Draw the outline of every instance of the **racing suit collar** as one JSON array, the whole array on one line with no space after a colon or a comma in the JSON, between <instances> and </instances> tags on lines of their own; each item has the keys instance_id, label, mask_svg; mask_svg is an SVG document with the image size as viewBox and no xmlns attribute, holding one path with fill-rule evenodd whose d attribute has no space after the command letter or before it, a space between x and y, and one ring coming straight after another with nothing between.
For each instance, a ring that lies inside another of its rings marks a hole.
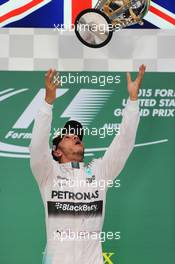
<instances>
[{"instance_id":1,"label":"racing suit collar","mask_svg":"<svg viewBox=\"0 0 175 264\"><path fill-rule=\"evenodd\" d=\"M59 164L63 167L69 168L73 169L71 168L75 169L73 168L78 169L82 169L84 166L84 162L64 162L66 163L61 163Z\"/></svg>"}]
</instances>

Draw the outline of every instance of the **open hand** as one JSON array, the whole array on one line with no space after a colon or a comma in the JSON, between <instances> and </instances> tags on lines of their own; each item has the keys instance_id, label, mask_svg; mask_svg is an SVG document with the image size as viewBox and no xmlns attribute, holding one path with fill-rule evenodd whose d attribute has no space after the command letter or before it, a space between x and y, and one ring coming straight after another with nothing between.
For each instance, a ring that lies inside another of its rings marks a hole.
<instances>
[{"instance_id":1,"label":"open hand","mask_svg":"<svg viewBox=\"0 0 175 264\"><path fill-rule=\"evenodd\" d=\"M131 76L131 75L128 71L127 74L127 82L129 95L131 100L137 100L138 98L138 93L141 86L141 85L144 75L146 67L146 66L142 64L139 68L139 71L137 77L134 81L132 81Z\"/></svg>"},{"instance_id":2,"label":"open hand","mask_svg":"<svg viewBox=\"0 0 175 264\"><path fill-rule=\"evenodd\" d=\"M56 73L56 70L49 69L47 73L45 75L45 84L46 92L45 99L47 103L51 104L55 101L56 97L56 88L59 87L60 81L59 82L59 77Z\"/></svg>"}]
</instances>

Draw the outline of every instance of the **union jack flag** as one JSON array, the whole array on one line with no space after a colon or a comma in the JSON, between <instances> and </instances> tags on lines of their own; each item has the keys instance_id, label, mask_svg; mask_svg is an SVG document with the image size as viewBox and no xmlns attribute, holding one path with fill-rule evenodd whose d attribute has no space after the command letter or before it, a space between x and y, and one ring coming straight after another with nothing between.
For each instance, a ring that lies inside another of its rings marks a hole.
<instances>
[{"instance_id":1,"label":"union jack flag","mask_svg":"<svg viewBox=\"0 0 175 264\"><path fill-rule=\"evenodd\" d=\"M0 0L0 27L32 27L51 28L55 25L67 24L68 25L73 24L78 13L84 9L94 7L97 1L98 0ZM153 0L150 7L149 11L145 18L144 28L157 28L166 29L175 28L175 0ZM139 28L142 26L136 25L135 28Z\"/></svg>"},{"instance_id":2,"label":"union jack flag","mask_svg":"<svg viewBox=\"0 0 175 264\"><path fill-rule=\"evenodd\" d=\"M149 11L147 15L145 16L145 20L152 24L153 25L158 28L165 29L175 29L175 1L173 0L153 0L155 1L151 1L151 3Z\"/></svg>"}]
</instances>

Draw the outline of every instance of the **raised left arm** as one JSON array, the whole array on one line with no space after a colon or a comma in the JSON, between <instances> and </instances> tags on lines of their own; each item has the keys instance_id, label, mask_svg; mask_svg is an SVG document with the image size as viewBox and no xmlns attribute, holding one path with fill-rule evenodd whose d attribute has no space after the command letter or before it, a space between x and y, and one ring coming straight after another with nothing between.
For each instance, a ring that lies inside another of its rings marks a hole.
<instances>
[{"instance_id":1,"label":"raised left arm","mask_svg":"<svg viewBox=\"0 0 175 264\"><path fill-rule=\"evenodd\" d=\"M132 81L130 73L127 73L127 78L129 98L128 98L126 106L123 110L122 115L122 120L120 128L120 132L119 135L116 135L103 157L96 160L96 167L99 171L102 179L108 180L112 180L119 175L127 160L134 147L136 135L137 130L140 118L139 105L138 94L144 74L145 70L145 66L143 65L139 67L139 72L135 81Z\"/></svg>"}]
</instances>

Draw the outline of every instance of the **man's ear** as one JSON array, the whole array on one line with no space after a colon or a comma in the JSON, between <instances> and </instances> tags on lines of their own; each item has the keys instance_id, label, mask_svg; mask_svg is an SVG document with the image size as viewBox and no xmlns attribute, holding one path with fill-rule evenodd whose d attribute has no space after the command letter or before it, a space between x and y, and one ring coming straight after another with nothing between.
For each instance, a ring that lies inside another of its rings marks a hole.
<instances>
[{"instance_id":1,"label":"man's ear","mask_svg":"<svg viewBox=\"0 0 175 264\"><path fill-rule=\"evenodd\" d=\"M53 152L54 156L58 158L59 159L60 159L62 155L62 152L59 148Z\"/></svg>"}]
</instances>

